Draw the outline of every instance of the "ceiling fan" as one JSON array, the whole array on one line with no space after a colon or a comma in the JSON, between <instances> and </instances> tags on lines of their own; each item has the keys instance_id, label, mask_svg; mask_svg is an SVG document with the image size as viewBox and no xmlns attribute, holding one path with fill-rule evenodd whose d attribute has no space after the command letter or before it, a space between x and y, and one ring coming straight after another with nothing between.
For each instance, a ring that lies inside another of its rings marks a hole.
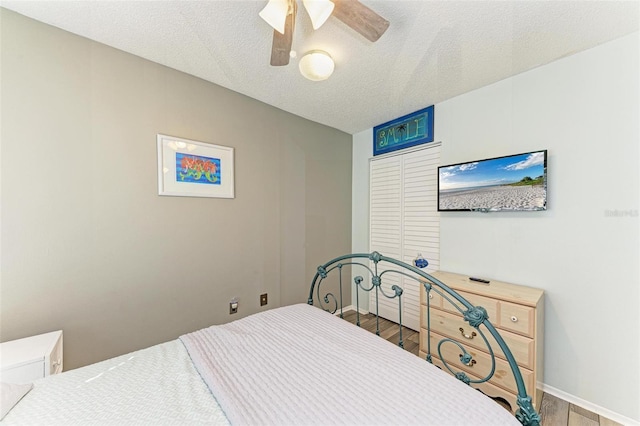
<instances>
[{"instance_id":1,"label":"ceiling fan","mask_svg":"<svg viewBox=\"0 0 640 426\"><path fill-rule=\"evenodd\" d=\"M313 28L317 29L332 15L369 40L375 43L389 27L389 21L385 19L357 0L303 0L303 4L312 21ZM270 65L275 66L289 65L297 8L296 0L271 0L259 14L274 29Z\"/></svg>"}]
</instances>

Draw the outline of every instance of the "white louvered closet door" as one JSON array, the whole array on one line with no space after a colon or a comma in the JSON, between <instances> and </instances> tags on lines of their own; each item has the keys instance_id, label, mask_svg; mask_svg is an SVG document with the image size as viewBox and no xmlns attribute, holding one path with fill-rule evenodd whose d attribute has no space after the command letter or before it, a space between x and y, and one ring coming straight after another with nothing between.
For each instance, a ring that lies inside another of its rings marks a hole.
<instances>
[{"instance_id":1,"label":"white louvered closet door","mask_svg":"<svg viewBox=\"0 0 640 426\"><path fill-rule=\"evenodd\" d=\"M402 258L402 157L398 155L370 161L370 251L377 251L383 255L397 259ZM380 294L377 300L379 315L398 323L398 307L396 299L388 299ZM392 295L391 286L395 284L402 285L399 275L383 275L383 290ZM375 291L370 292L369 311L376 312L376 302Z\"/></svg>"},{"instance_id":2,"label":"white louvered closet door","mask_svg":"<svg viewBox=\"0 0 640 426\"><path fill-rule=\"evenodd\" d=\"M439 270L439 214L437 210L437 169L440 159L440 143L419 150L378 159L372 159L370 163L370 250L412 264L419 252L430 262L425 272ZM383 279L384 291L392 295L391 286L397 284L403 288L402 305L402 325L419 331L420 310L420 300L419 283L397 275L385 275ZM378 301L379 315L398 323L398 304L396 299L390 299L380 296ZM373 291L370 295L370 311L375 312L375 295Z\"/></svg>"}]
</instances>

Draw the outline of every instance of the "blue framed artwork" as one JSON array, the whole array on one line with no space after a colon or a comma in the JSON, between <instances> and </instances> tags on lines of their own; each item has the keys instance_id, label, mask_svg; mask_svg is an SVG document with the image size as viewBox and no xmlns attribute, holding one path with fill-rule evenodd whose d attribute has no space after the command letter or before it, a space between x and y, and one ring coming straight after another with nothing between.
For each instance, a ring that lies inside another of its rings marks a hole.
<instances>
[{"instance_id":1,"label":"blue framed artwork","mask_svg":"<svg viewBox=\"0 0 640 426\"><path fill-rule=\"evenodd\" d=\"M374 127L374 151L373 149L374 156L434 141L434 105L428 107Z\"/></svg>"},{"instance_id":2,"label":"blue framed artwork","mask_svg":"<svg viewBox=\"0 0 640 426\"><path fill-rule=\"evenodd\" d=\"M158 160L158 194L164 196L211 197L218 198L234 198L234 148L158 134L157 138Z\"/></svg>"}]
</instances>

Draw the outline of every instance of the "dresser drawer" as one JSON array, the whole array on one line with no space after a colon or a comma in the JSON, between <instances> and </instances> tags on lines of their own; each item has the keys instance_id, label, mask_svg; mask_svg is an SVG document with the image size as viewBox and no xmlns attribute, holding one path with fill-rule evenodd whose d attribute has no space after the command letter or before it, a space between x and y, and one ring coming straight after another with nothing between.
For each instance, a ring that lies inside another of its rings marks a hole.
<instances>
[{"instance_id":1,"label":"dresser drawer","mask_svg":"<svg viewBox=\"0 0 640 426\"><path fill-rule=\"evenodd\" d=\"M431 354L447 361L448 365L456 372L461 370L474 375L479 378L483 379L490 373L492 365L491 358L489 354L479 350L465 346L466 350L472 357L471 365L463 363L460 359L462 352L456 344L449 342L444 342L440 347L440 352L438 352L438 345L445 337L431 331L430 344L431 342ZM494 374L490 380L490 382L507 390L510 392L517 393L517 386L513 374L509 365L506 361L496 357L495 360L496 364ZM534 389L534 376L532 371L524 368L519 368L528 393L530 394ZM427 346L427 331L423 328L420 333L421 345L421 349L426 350Z\"/></svg>"},{"instance_id":2,"label":"dresser drawer","mask_svg":"<svg viewBox=\"0 0 640 426\"><path fill-rule=\"evenodd\" d=\"M482 296L462 291L458 291L458 293L473 305L483 307L487 312L490 321L496 326L498 322L499 301ZM457 314L461 313L458 309L446 300L442 300L442 309L446 311ZM451 299L455 302L456 306L460 307L462 311L466 311L465 307L455 299Z\"/></svg>"},{"instance_id":3,"label":"dresser drawer","mask_svg":"<svg viewBox=\"0 0 640 426\"><path fill-rule=\"evenodd\" d=\"M431 309L431 330L447 337L460 341L463 345L472 347L483 351L487 351L486 344L475 328L466 323L461 316L438 310L439 309ZM534 346L534 340L526 337L522 336L503 330L498 331L510 349L518 365L529 369L533 369L534 357L535 353ZM502 359L506 359L499 346L491 334L483 327L481 327L490 345L494 350L495 354ZM425 329L427 324L427 308L423 305L421 308L421 324Z\"/></svg>"},{"instance_id":4,"label":"dresser drawer","mask_svg":"<svg viewBox=\"0 0 640 426\"><path fill-rule=\"evenodd\" d=\"M517 404L517 393L513 393L487 382L482 383L471 383L470 386L481 391L486 395L492 398L499 398L507 402L513 414L519 407ZM433 365L447 372L448 371L442 362L437 356L433 356L432 361ZM419 356L424 360L427 355L423 352L419 352ZM468 376L473 380L477 380L478 378L471 374Z\"/></svg>"},{"instance_id":5,"label":"dresser drawer","mask_svg":"<svg viewBox=\"0 0 640 426\"><path fill-rule=\"evenodd\" d=\"M534 337L535 309L530 307L525 306L502 301L500 304L500 312L499 327L530 337Z\"/></svg>"},{"instance_id":6,"label":"dresser drawer","mask_svg":"<svg viewBox=\"0 0 640 426\"><path fill-rule=\"evenodd\" d=\"M0 373L0 381L7 383L12 383L23 384L30 383L44 376L44 369L43 360L37 360L19 365L12 368L3 369Z\"/></svg>"},{"instance_id":7,"label":"dresser drawer","mask_svg":"<svg viewBox=\"0 0 640 426\"><path fill-rule=\"evenodd\" d=\"M443 301L442 296L434 291L429 291L429 306L432 307L441 308ZM424 287L421 283L421 304L426 305L427 303L427 293Z\"/></svg>"}]
</instances>

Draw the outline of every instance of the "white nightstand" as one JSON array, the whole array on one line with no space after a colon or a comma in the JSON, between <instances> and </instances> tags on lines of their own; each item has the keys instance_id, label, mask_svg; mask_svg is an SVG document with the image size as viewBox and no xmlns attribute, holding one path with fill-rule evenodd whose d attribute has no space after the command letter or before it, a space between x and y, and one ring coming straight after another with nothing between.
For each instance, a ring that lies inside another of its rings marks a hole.
<instances>
[{"instance_id":1,"label":"white nightstand","mask_svg":"<svg viewBox=\"0 0 640 426\"><path fill-rule=\"evenodd\" d=\"M8 383L30 383L37 379L62 372L63 366L63 334L61 330L6 342L0 344L0 381Z\"/></svg>"}]
</instances>

